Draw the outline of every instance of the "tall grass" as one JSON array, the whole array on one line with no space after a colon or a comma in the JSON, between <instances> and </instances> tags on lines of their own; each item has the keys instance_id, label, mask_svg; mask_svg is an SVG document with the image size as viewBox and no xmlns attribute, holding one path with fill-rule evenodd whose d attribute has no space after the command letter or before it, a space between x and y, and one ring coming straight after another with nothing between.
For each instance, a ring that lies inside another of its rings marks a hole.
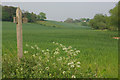
<instances>
[{"instance_id":1,"label":"tall grass","mask_svg":"<svg viewBox=\"0 0 120 80\"><path fill-rule=\"evenodd\" d=\"M33 24L27 23L29 24L23 24L23 47L25 52L29 48L25 47L26 43L30 45L34 45L37 44L41 50L46 50L47 48L51 51L55 51L53 50L57 48L56 47L52 42L54 42L52 41L64 44L66 46L72 46L72 47L77 49L80 50L80 54L79 54L74 58L80 61L81 65L80 70L77 69L72 71L81 71L79 72L84 74L83 75L77 74L73 75L76 77L94 77L96 76L92 76L97 72L98 77L101 76L99 77L113 78L118 77L117 72L118 74L118 40L112 39L112 37L117 36L117 32L109 31L99 31L93 30L86 26L81 26L73 24L72 25L67 23L53 22L51 20L51 23L58 24L63 26L62 28L56 27L49 27L37 24ZM8 70L9 74L8 74L5 72L3 72L3 75L5 75L5 77L23 77L21 76L10 76L18 66L16 66L15 67L16 59L16 53L17 55L16 48L16 25L12 23L8 22L3 22L3 39L2 48L3 58L9 59L11 60L6 60L3 65L4 66L3 68L4 70ZM26 58L24 59L23 57L23 63L21 64L19 66L24 65L26 66L27 65L25 61L25 65L24 63L24 60L28 61L28 65L31 70L33 66L30 65L36 65L36 63L34 61L38 59L33 59L32 55L30 54L35 50L29 49L28 52L31 51L31 52L24 56ZM56 74L51 74L55 77L72 77L72 73L68 76L60 76L60 74L54 73ZM87 71L88 69L88 72L91 72L90 76L86 73ZM47 75L45 76L40 76L43 77L50 77ZM37 67L35 72L39 71ZM13 62L11 63L7 63L7 61ZM28 67L24 69L25 70L27 70ZM33 73L31 72L27 72L31 74ZM16 73L16 75L19 75L19 73ZM36 77L38 76L33 76L32 74L32 77ZM63 58L64 56L65 55L61 55ZM59 52L62 54L63 54L63 52ZM13 56L15 58L10 58ZM58 56L59 57L61 56L60 55ZM6 65L9 64L9 66Z\"/></svg>"}]
</instances>

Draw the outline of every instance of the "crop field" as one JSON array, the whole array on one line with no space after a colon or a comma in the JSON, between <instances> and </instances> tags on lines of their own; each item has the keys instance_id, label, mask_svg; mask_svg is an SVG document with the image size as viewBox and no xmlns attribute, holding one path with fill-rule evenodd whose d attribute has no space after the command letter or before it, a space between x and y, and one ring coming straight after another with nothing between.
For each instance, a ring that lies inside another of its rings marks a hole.
<instances>
[{"instance_id":1,"label":"crop field","mask_svg":"<svg viewBox=\"0 0 120 80\"><path fill-rule=\"evenodd\" d=\"M111 38L119 35L118 34L118 33L114 31L96 30L92 30L90 27L86 26L81 26L77 24L75 24L65 23L61 22L50 21L48 22L57 25L61 26L59 27L52 26L46 25L48 26L32 23L23 24L23 46L24 54L22 59L20 63L17 62L17 50L16 29L16 24L9 22L3 22L2 25L3 25L2 30L2 46L3 62L2 67L3 65L3 70L2 77L5 78L55 78L89 78L87 77L94 78L117 78L118 76L118 40Z\"/></svg>"}]
</instances>

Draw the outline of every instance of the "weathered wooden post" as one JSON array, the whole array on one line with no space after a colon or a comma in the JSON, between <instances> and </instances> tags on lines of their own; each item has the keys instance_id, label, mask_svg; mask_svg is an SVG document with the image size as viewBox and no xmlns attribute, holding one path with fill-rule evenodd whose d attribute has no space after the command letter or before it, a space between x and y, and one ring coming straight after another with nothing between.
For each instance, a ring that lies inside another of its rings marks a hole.
<instances>
[{"instance_id":1,"label":"weathered wooden post","mask_svg":"<svg viewBox=\"0 0 120 80\"><path fill-rule=\"evenodd\" d=\"M22 39L22 12L19 7L18 7L16 11L16 22L17 26L16 24L17 36L17 51L18 55L18 59L19 61L21 57L22 59L23 54L23 50Z\"/></svg>"}]
</instances>

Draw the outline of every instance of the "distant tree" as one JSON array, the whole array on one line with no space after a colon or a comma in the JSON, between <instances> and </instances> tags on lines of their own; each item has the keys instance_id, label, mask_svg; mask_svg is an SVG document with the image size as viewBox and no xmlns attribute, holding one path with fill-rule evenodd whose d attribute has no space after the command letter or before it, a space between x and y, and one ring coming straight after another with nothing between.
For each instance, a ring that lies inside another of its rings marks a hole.
<instances>
[{"instance_id":1,"label":"distant tree","mask_svg":"<svg viewBox=\"0 0 120 80\"><path fill-rule=\"evenodd\" d=\"M107 24L106 20L107 16L102 14L96 14L93 19L90 20L89 23L92 28L97 29L106 29L107 28Z\"/></svg>"},{"instance_id":2,"label":"distant tree","mask_svg":"<svg viewBox=\"0 0 120 80\"><path fill-rule=\"evenodd\" d=\"M2 21L13 21L13 17L17 16L16 15L16 11L17 7L7 6L2 6ZM44 20L46 19L46 14L42 12L38 15L37 15L34 13L33 12L31 13L27 11L22 10L22 17L24 17L28 18L28 22L36 22L36 20ZM1 6L0 5L0 7L1 7ZM38 19L38 18L39 18L40 19Z\"/></svg>"},{"instance_id":3,"label":"distant tree","mask_svg":"<svg viewBox=\"0 0 120 80\"><path fill-rule=\"evenodd\" d=\"M63 22L72 23L74 22L72 18L69 18L67 19Z\"/></svg>"},{"instance_id":4,"label":"distant tree","mask_svg":"<svg viewBox=\"0 0 120 80\"><path fill-rule=\"evenodd\" d=\"M5 21L13 21L13 18L16 14L16 7L8 6L2 6L2 20Z\"/></svg>"},{"instance_id":5,"label":"distant tree","mask_svg":"<svg viewBox=\"0 0 120 80\"><path fill-rule=\"evenodd\" d=\"M31 20L32 18L31 22L35 22L37 19L37 15L32 12L31 15Z\"/></svg>"},{"instance_id":6,"label":"distant tree","mask_svg":"<svg viewBox=\"0 0 120 80\"><path fill-rule=\"evenodd\" d=\"M80 18L80 22L86 22L87 19L85 18Z\"/></svg>"},{"instance_id":7,"label":"distant tree","mask_svg":"<svg viewBox=\"0 0 120 80\"><path fill-rule=\"evenodd\" d=\"M32 19L31 14L27 11L26 10L23 14L23 18L24 17L28 18L28 22L32 22Z\"/></svg>"},{"instance_id":8,"label":"distant tree","mask_svg":"<svg viewBox=\"0 0 120 80\"><path fill-rule=\"evenodd\" d=\"M90 20L89 23L92 28L97 29L105 29L114 30L118 30L118 21L120 21L120 11L119 13L120 9L120 0L117 5L116 3L116 6L112 9L109 11L110 15L110 16L105 15L101 14L96 14L93 19Z\"/></svg>"},{"instance_id":9,"label":"distant tree","mask_svg":"<svg viewBox=\"0 0 120 80\"><path fill-rule=\"evenodd\" d=\"M24 11L23 16L24 17L28 18L28 22L35 22L37 19L37 15L32 12L32 13L27 12L29 11Z\"/></svg>"},{"instance_id":10,"label":"distant tree","mask_svg":"<svg viewBox=\"0 0 120 80\"><path fill-rule=\"evenodd\" d=\"M88 18L87 17L86 22L89 22L90 19Z\"/></svg>"},{"instance_id":11,"label":"distant tree","mask_svg":"<svg viewBox=\"0 0 120 80\"><path fill-rule=\"evenodd\" d=\"M46 14L42 12L41 11L37 17L38 20L40 20L44 21L46 18Z\"/></svg>"},{"instance_id":12,"label":"distant tree","mask_svg":"<svg viewBox=\"0 0 120 80\"><path fill-rule=\"evenodd\" d=\"M120 11L120 4L120 0L117 5L116 3L116 5L113 9L112 8L109 12L111 16L110 15L107 21L108 21L109 28L112 30L113 28L113 30L117 30L118 28L118 18L120 21L120 12L119 13L118 10ZM119 8L118 8L118 7L119 7Z\"/></svg>"},{"instance_id":13,"label":"distant tree","mask_svg":"<svg viewBox=\"0 0 120 80\"><path fill-rule=\"evenodd\" d=\"M74 23L79 23L81 21L77 19L76 20L75 18Z\"/></svg>"}]
</instances>

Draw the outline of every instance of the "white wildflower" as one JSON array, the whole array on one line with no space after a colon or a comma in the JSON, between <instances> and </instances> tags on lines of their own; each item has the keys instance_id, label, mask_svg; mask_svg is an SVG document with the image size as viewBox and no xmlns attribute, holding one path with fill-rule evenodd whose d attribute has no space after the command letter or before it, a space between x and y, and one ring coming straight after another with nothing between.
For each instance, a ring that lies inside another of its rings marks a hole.
<instances>
[{"instance_id":1,"label":"white wildflower","mask_svg":"<svg viewBox=\"0 0 120 80\"><path fill-rule=\"evenodd\" d=\"M72 62L70 63L68 63L68 65L75 64Z\"/></svg>"},{"instance_id":2,"label":"white wildflower","mask_svg":"<svg viewBox=\"0 0 120 80\"><path fill-rule=\"evenodd\" d=\"M54 54L59 54L59 52L57 51L55 51Z\"/></svg>"},{"instance_id":3,"label":"white wildflower","mask_svg":"<svg viewBox=\"0 0 120 80\"><path fill-rule=\"evenodd\" d=\"M23 70L23 68L20 69Z\"/></svg>"},{"instance_id":4,"label":"white wildflower","mask_svg":"<svg viewBox=\"0 0 120 80\"><path fill-rule=\"evenodd\" d=\"M57 60L62 60L62 57L61 57Z\"/></svg>"},{"instance_id":5,"label":"white wildflower","mask_svg":"<svg viewBox=\"0 0 120 80\"><path fill-rule=\"evenodd\" d=\"M67 64L70 65L70 63Z\"/></svg>"},{"instance_id":6,"label":"white wildflower","mask_svg":"<svg viewBox=\"0 0 120 80\"><path fill-rule=\"evenodd\" d=\"M72 52L74 50L69 50Z\"/></svg>"},{"instance_id":7,"label":"white wildflower","mask_svg":"<svg viewBox=\"0 0 120 80\"><path fill-rule=\"evenodd\" d=\"M76 48L73 49L76 50Z\"/></svg>"},{"instance_id":8,"label":"white wildflower","mask_svg":"<svg viewBox=\"0 0 120 80\"><path fill-rule=\"evenodd\" d=\"M42 59L40 55L39 57L40 61Z\"/></svg>"},{"instance_id":9,"label":"white wildflower","mask_svg":"<svg viewBox=\"0 0 120 80\"><path fill-rule=\"evenodd\" d=\"M80 53L80 50L77 50L76 53Z\"/></svg>"},{"instance_id":10,"label":"white wildflower","mask_svg":"<svg viewBox=\"0 0 120 80\"><path fill-rule=\"evenodd\" d=\"M79 62L77 62L77 64L82 64Z\"/></svg>"},{"instance_id":11,"label":"white wildflower","mask_svg":"<svg viewBox=\"0 0 120 80\"><path fill-rule=\"evenodd\" d=\"M60 44L61 47L64 45Z\"/></svg>"},{"instance_id":12,"label":"white wildflower","mask_svg":"<svg viewBox=\"0 0 120 80\"><path fill-rule=\"evenodd\" d=\"M74 65L71 65L71 67L74 67Z\"/></svg>"},{"instance_id":13,"label":"white wildflower","mask_svg":"<svg viewBox=\"0 0 120 80\"><path fill-rule=\"evenodd\" d=\"M40 72L41 74L41 71Z\"/></svg>"},{"instance_id":14,"label":"white wildflower","mask_svg":"<svg viewBox=\"0 0 120 80\"><path fill-rule=\"evenodd\" d=\"M75 56L76 56L75 52L74 55Z\"/></svg>"},{"instance_id":15,"label":"white wildflower","mask_svg":"<svg viewBox=\"0 0 120 80\"><path fill-rule=\"evenodd\" d=\"M77 65L77 67L80 67L80 65Z\"/></svg>"},{"instance_id":16,"label":"white wildflower","mask_svg":"<svg viewBox=\"0 0 120 80\"><path fill-rule=\"evenodd\" d=\"M67 48L63 48L63 50L67 50Z\"/></svg>"},{"instance_id":17,"label":"white wildflower","mask_svg":"<svg viewBox=\"0 0 120 80\"><path fill-rule=\"evenodd\" d=\"M72 78L76 78L76 76L74 75L72 75Z\"/></svg>"},{"instance_id":18,"label":"white wildflower","mask_svg":"<svg viewBox=\"0 0 120 80\"><path fill-rule=\"evenodd\" d=\"M56 51L59 51L59 48L56 48Z\"/></svg>"},{"instance_id":19,"label":"white wildflower","mask_svg":"<svg viewBox=\"0 0 120 80\"><path fill-rule=\"evenodd\" d=\"M49 67L44 68L47 70L49 70Z\"/></svg>"},{"instance_id":20,"label":"white wildflower","mask_svg":"<svg viewBox=\"0 0 120 80\"><path fill-rule=\"evenodd\" d=\"M30 45L26 44L26 48L27 47Z\"/></svg>"},{"instance_id":21,"label":"white wildflower","mask_svg":"<svg viewBox=\"0 0 120 80\"><path fill-rule=\"evenodd\" d=\"M65 74L65 71L63 71L63 74Z\"/></svg>"},{"instance_id":22,"label":"white wildflower","mask_svg":"<svg viewBox=\"0 0 120 80\"><path fill-rule=\"evenodd\" d=\"M68 49L71 49L72 47L73 46L69 46Z\"/></svg>"},{"instance_id":23,"label":"white wildflower","mask_svg":"<svg viewBox=\"0 0 120 80\"><path fill-rule=\"evenodd\" d=\"M55 63L52 64L55 65Z\"/></svg>"},{"instance_id":24,"label":"white wildflower","mask_svg":"<svg viewBox=\"0 0 120 80\"><path fill-rule=\"evenodd\" d=\"M46 55L48 53L45 52L44 54Z\"/></svg>"},{"instance_id":25,"label":"white wildflower","mask_svg":"<svg viewBox=\"0 0 120 80\"><path fill-rule=\"evenodd\" d=\"M24 51L24 53L28 53L28 51Z\"/></svg>"},{"instance_id":26,"label":"white wildflower","mask_svg":"<svg viewBox=\"0 0 120 80\"><path fill-rule=\"evenodd\" d=\"M44 50L41 51L44 52Z\"/></svg>"},{"instance_id":27,"label":"white wildflower","mask_svg":"<svg viewBox=\"0 0 120 80\"><path fill-rule=\"evenodd\" d=\"M35 54L31 55L34 57L35 57Z\"/></svg>"},{"instance_id":28,"label":"white wildflower","mask_svg":"<svg viewBox=\"0 0 120 80\"><path fill-rule=\"evenodd\" d=\"M58 45L58 43L55 44Z\"/></svg>"},{"instance_id":29,"label":"white wildflower","mask_svg":"<svg viewBox=\"0 0 120 80\"><path fill-rule=\"evenodd\" d=\"M71 64L74 64L74 62L71 62Z\"/></svg>"},{"instance_id":30,"label":"white wildflower","mask_svg":"<svg viewBox=\"0 0 120 80\"><path fill-rule=\"evenodd\" d=\"M54 41L53 44L55 43Z\"/></svg>"},{"instance_id":31,"label":"white wildflower","mask_svg":"<svg viewBox=\"0 0 120 80\"><path fill-rule=\"evenodd\" d=\"M49 52L50 50L49 49L45 50Z\"/></svg>"},{"instance_id":32,"label":"white wildflower","mask_svg":"<svg viewBox=\"0 0 120 80\"><path fill-rule=\"evenodd\" d=\"M31 49L34 49L33 45L32 47L31 45Z\"/></svg>"},{"instance_id":33,"label":"white wildflower","mask_svg":"<svg viewBox=\"0 0 120 80\"><path fill-rule=\"evenodd\" d=\"M49 60L46 61L49 62Z\"/></svg>"},{"instance_id":34,"label":"white wildflower","mask_svg":"<svg viewBox=\"0 0 120 80\"><path fill-rule=\"evenodd\" d=\"M39 50L39 47L36 47L37 50Z\"/></svg>"},{"instance_id":35,"label":"white wildflower","mask_svg":"<svg viewBox=\"0 0 120 80\"><path fill-rule=\"evenodd\" d=\"M35 47L38 47L36 44Z\"/></svg>"}]
</instances>

